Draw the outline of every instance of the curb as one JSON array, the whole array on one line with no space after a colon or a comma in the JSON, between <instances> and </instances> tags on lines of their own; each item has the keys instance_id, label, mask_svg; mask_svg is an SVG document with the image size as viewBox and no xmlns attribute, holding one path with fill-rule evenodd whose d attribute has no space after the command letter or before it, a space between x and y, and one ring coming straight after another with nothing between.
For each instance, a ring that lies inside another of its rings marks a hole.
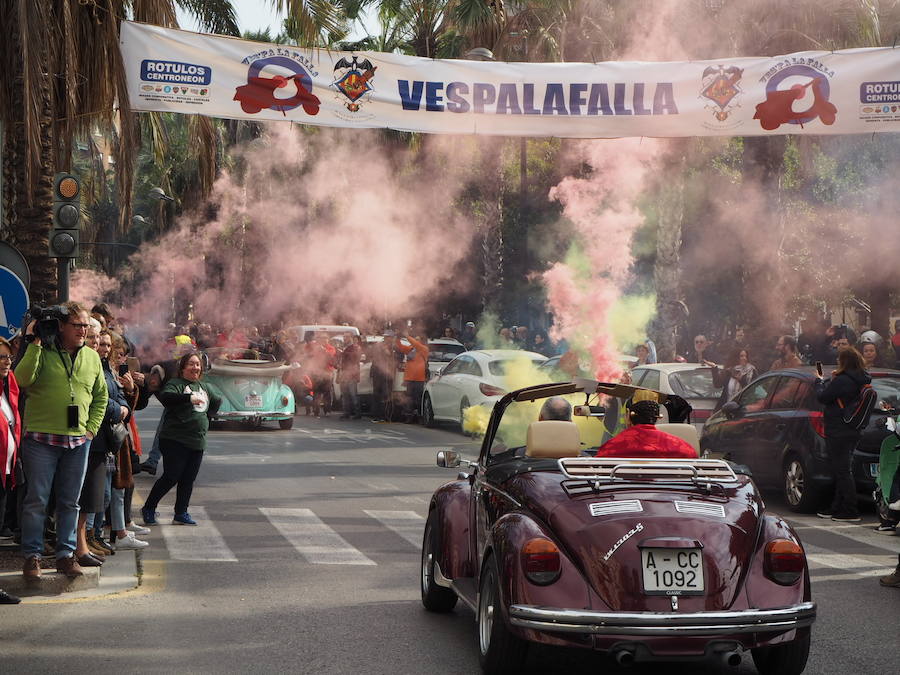
<instances>
[{"instance_id":1,"label":"curb","mask_svg":"<svg viewBox=\"0 0 900 675\"><path fill-rule=\"evenodd\" d=\"M97 588L100 580L100 568L84 568L84 576L71 579L53 570L43 570L40 579L27 579L19 572L8 572L0 574L0 588L14 595L22 597L58 595L63 593L80 591Z\"/></svg>"},{"instance_id":2,"label":"curb","mask_svg":"<svg viewBox=\"0 0 900 675\"><path fill-rule=\"evenodd\" d=\"M117 555L108 557L102 567L83 568L84 575L71 580L67 577L55 571L43 570L40 578L36 580L26 580L19 571L0 573L0 588L23 599L23 604L76 601L82 599L90 599L133 590L141 585L141 563L138 551L121 551Z\"/></svg>"}]
</instances>

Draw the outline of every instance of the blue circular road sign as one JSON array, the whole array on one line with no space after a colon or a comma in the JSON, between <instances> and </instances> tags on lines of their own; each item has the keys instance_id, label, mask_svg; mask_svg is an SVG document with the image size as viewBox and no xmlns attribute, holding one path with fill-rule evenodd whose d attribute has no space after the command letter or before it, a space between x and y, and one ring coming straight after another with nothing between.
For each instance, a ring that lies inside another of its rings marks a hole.
<instances>
[{"instance_id":1,"label":"blue circular road sign","mask_svg":"<svg viewBox=\"0 0 900 675\"><path fill-rule=\"evenodd\" d=\"M21 320L29 306L28 292L22 280L14 273L4 266L0 266L0 336L10 339L21 327Z\"/></svg>"}]
</instances>

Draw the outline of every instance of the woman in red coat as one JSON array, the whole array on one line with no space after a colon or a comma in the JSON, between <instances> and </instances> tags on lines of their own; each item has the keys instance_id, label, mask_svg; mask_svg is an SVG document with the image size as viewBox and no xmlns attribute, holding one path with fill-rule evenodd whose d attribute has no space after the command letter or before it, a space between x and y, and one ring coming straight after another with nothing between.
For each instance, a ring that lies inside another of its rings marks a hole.
<instances>
[{"instance_id":1,"label":"woman in red coat","mask_svg":"<svg viewBox=\"0 0 900 675\"><path fill-rule=\"evenodd\" d=\"M0 337L0 532L7 528L3 521L7 499L15 486L15 472L17 453L21 438L21 424L18 407L19 397L19 388L12 370L12 347L6 339ZM16 604L21 600L0 590L0 604Z\"/></svg>"}]
</instances>

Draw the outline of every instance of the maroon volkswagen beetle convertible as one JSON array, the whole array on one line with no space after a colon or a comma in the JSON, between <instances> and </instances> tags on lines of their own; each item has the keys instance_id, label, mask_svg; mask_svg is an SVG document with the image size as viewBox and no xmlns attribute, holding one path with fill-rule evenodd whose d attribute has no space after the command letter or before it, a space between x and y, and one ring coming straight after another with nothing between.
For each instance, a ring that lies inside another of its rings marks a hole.
<instances>
[{"instance_id":1,"label":"maroon volkswagen beetle convertible","mask_svg":"<svg viewBox=\"0 0 900 675\"><path fill-rule=\"evenodd\" d=\"M420 589L424 606L432 612L450 612L460 598L476 612L482 669L487 673L516 672L522 665L530 642L607 652L619 665L652 661L715 661L735 666L749 649L759 673L787 675L804 671L815 613L805 555L797 533L779 517L767 513L752 479L739 468L721 460L595 458L590 455L599 442L592 425L602 429L602 408L576 404L574 421L536 421L544 398L563 395L575 403L589 404L598 390L627 398L634 388L578 381L531 387L509 393L496 404L477 461L433 494L424 534ZM690 407L679 397L659 394L672 423L689 420ZM449 451L438 453L439 466L460 466L459 454Z\"/></svg>"}]
</instances>

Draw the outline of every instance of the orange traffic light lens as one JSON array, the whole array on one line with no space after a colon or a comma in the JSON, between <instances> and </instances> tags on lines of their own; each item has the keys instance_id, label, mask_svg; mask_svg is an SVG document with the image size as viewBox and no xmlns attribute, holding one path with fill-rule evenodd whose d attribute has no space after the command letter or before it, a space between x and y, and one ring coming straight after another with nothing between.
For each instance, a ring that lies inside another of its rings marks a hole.
<instances>
[{"instance_id":1,"label":"orange traffic light lens","mask_svg":"<svg viewBox=\"0 0 900 675\"><path fill-rule=\"evenodd\" d=\"M70 199L76 196L78 193L79 188L78 183L73 177L67 177L60 181L57 188L60 195L66 199Z\"/></svg>"}]
</instances>

